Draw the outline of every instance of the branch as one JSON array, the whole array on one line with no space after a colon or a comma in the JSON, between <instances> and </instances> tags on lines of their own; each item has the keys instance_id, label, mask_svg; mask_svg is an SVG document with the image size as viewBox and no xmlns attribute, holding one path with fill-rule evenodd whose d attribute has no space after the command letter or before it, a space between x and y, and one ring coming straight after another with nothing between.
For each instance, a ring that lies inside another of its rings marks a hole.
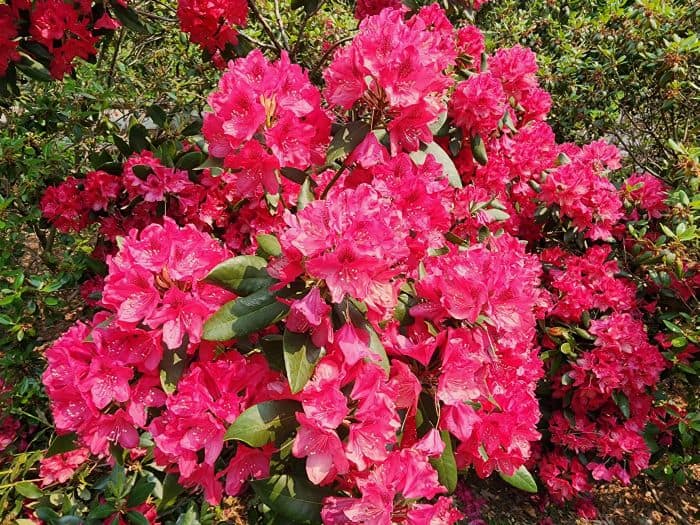
<instances>
[{"instance_id":1,"label":"branch","mask_svg":"<svg viewBox=\"0 0 700 525\"><path fill-rule=\"evenodd\" d=\"M310 19L314 15L319 11L323 4L325 0L319 0L317 4L313 10L307 13L304 7L305 16L301 24L295 41L294 46L290 53L293 60L301 48L302 40L302 36Z\"/></svg>"},{"instance_id":2,"label":"branch","mask_svg":"<svg viewBox=\"0 0 700 525\"><path fill-rule=\"evenodd\" d=\"M239 30L238 31L238 36L261 48L273 50L277 48L273 46L265 43L253 37L246 34Z\"/></svg>"},{"instance_id":3,"label":"branch","mask_svg":"<svg viewBox=\"0 0 700 525\"><path fill-rule=\"evenodd\" d=\"M138 15L155 20L161 21L169 23L177 23L178 19L174 18L170 18L140 10L133 9Z\"/></svg>"},{"instance_id":4,"label":"branch","mask_svg":"<svg viewBox=\"0 0 700 525\"><path fill-rule=\"evenodd\" d=\"M248 0L248 4L251 11L260 23L264 31L268 36L280 55L284 48L282 46L275 37L270 27L260 13L255 4L254 0Z\"/></svg>"},{"instance_id":5,"label":"branch","mask_svg":"<svg viewBox=\"0 0 700 525\"><path fill-rule=\"evenodd\" d=\"M107 86L111 87L113 83L117 59L118 57L119 51L125 35L125 31L124 28L121 28L119 38L115 44L114 52L111 63L108 78Z\"/></svg>"},{"instance_id":6,"label":"branch","mask_svg":"<svg viewBox=\"0 0 700 525\"><path fill-rule=\"evenodd\" d=\"M312 76L318 73L319 70L332 53L340 46L345 43L353 39L355 35L349 35L339 40L332 45L322 56L314 67L311 72Z\"/></svg>"},{"instance_id":7,"label":"branch","mask_svg":"<svg viewBox=\"0 0 700 525\"><path fill-rule=\"evenodd\" d=\"M347 163L347 159L329 182L323 191L320 197L320 201L326 198L330 190L335 184L339 179L341 175L345 172L348 167Z\"/></svg>"},{"instance_id":8,"label":"branch","mask_svg":"<svg viewBox=\"0 0 700 525\"><path fill-rule=\"evenodd\" d=\"M280 35L282 39L282 43L286 49L290 48L289 47L289 40L285 30L281 15L280 10L279 0L274 0L274 10L276 21L280 31Z\"/></svg>"}]
</instances>

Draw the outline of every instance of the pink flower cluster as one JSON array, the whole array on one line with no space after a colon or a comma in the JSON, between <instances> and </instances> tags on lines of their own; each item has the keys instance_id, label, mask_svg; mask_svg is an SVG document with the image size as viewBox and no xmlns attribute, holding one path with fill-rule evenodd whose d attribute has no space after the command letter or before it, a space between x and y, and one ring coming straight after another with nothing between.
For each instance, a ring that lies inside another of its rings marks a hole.
<instances>
[{"instance_id":1,"label":"pink flower cluster","mask_svg":"<svg viewBox=\"0 0 700 525\"><path fill-rule=\"evenodd\" d=\"M233 295L202 281L212 267L227 258L227 251L215 240L191 226L180 228L167 217L162 225L152 224L140 232L133 230L123 239L118 255L108 257L109 273L105 280L101 310L89 324L77 323L46 351L48 366L43 378L52 406L56 427L59 432L76 432L92 454L105 455L111 442L131 450L139 445L139 432L148 429L157 445L156 457L165 467L175 463L185 485L204 485L208 499L215 501L221 497L221 485L213 469L223 445L224 427L251 404L285 394L285 385L262 359L245 359L235 352L219 353L214 344L201 341L203 322L226 301ZM165 362L180 363L185 369L175 391L171 393L161 376ZM59 459L45 465L47 483L66 477L71 461Z\"/></svg>"},{"instance_id":2,"label":"pink flower cluster","mask_svg":"<svg viewBox=\"0 0 700 525\"><path fill-rule=\"evenodd\" d=\"M70 177L60 184L46 189L40 204L43 215L61 232L81 231L92 223L99 223L101 241L92 256L101 259L117 250L116 238L127 235L131 229L141 229L154 222L161 223L167 215L181 226L192 224L202 231L215 234L226 241L229 246L240 251L253 249L254 233L273 231L282 224L281 214L271 215L265 203L258 200L244 201L246 197L263 195L263 186L253 188L243 172L227 172L221 176L213 176L209 169L199 171L191 178L188 172L167 166L148 150L130 156L123 165L121 174L115 175L99 170L90 172L82 179ZM297 185L284 179L281 187L286 198Z\"/></svg>"},{"instance_id":3,"label":"pink flower cluster","mask_svg":"<svg viewBox=\"0 0 700 525\"><path fill-rule=\"evenodd\" d=\"M606 246L595 246L582 256L554 256L553 252L546 253L549 260L558 259L565 268L553 268L549 271L554 301L550 314L555 324L557 319L580 324L584 316L610 313L592 321L587 331L579 329L575 354L557 370L553 370L553 398L560 400L560 408L552 413L549 424L553 449L544 454L540 463L540 475L556 502L576 497L578 493L591 491L593 480L618 480L625 483L648 466L650 452L642 436L648 422L658 422L662 429L661 410L654 406L650 390L656 385L663 370L668 367L657 346L650 344L635 299L635 287L625 279L615 275L618 269L616 261L605 261L611 250ZM552 328L545 346L553 346L553 341L564 334L561 329Z\"/></svg>"},{"instance_id":4,"label":"pink flower cluster","mask_svg":"<svg viewBox=\"0 0 700 525\"><path fill-rule=\"evenodd\" d=\"M289 265L284 270L285 280L294 280L304 267L310 277L324 280L333 302L338 304L346 294L359 300L365 300L370 308L383 312L395 305L399 282L394 279L409 253L405 237L401 214L371 186L363 184L355 188L347 189L334 195L331 199L314 201L297 214L288 213L285 217L288 227L281 238L287 260L292 264L296 263L297 271L293 272Z\"/></svg>"},{"instance_id":5,"label":"pink flower cluster","mask_svg":"<svg viewBox=\"0 0 700 525\"><path fill-rule=\"evenodd\" d=\"M453 27L436 3L420 10L408 20L404 20L404 11L399 9L385 9L377 15L366 18L360 23L360 31L350 45L337 51L330 66L324 72L326 98L330 104L348 110L354 107L370 113L375 126L385 125L390 135L392 153L417 150L421 142L432 142L432 134L429 127L445 109L445 94L452 81L444 71L456 61Z\"/></svg>"},{"instance_id":6,"label":"pink flower cluster","mask_svg":"<svg viewBox=\"0 0 700 525\"><path fill-rule=\"evenodd\" d=\"M358 20L362 20L370 16L378 15L382 10L389 8L392 9L401 9L404 4L401 0L358 0L356 3L355 12L355 16ZM482 6L491 0L470 0L465 3L474 10L479 10Z\"/></svg>"},{"instance_id":7,"label":"pink flower cluster","mask_svg":"<svg viewBox=\"0 0 700 525\"><path fill-rule=\"evenodd\" d=\"M80 467L88 460L90 453L88 449L84 448L79 448L74 450L67 452L50 456L40 460L39 474L42 487L50 485L54 483L64 483L70 479Z\"/></svg>"},{"instance_id":8,"label":"pink flower cluster","mask_svg":"<svg viewBox=\"0 0 700 525\"><path fill-rule=\"evenodd\" d=\"M287 385L278 373L271 371L264 359L259 356L247 359L236 352L229 352L216 359L203 354L200 360L191 364L178 383L176 392L165 399L165 409L162 414L153 419L148 427L155 442L154 454L157 462L178 473L181 484L186 487L202 487L207 500L214 504L221 500L223 488L220 478L226 476L225 487L228 494L237 496L242 485L250 475L261 478L269 474L269 460L271 448L259 450L240 446L236 454L225 468L220 468L218 464L224 445L224 435L227 428L246 408L260 402L279 398L289 394Z\"/></svg>"},{"instance_id":9,"label":"pink flower cluster","mask_svg":"<svg viewBox=\"0 0 700 525\"><path fill-rule=\"evenodd\" d=\"M640 214L639 212L646 213L651 219L659 219L669 209L665 202L668 195L668 189L665 183L658 178L648 173L635 173L629 177L625 182L624 188L626 200L635 207L631 216L632 220L638 218Z\"/></svg>"},{"instance_id":10,"label":"pink flower cluster","mask_svg":"<svg viewBox=\"0 0 700 525\"><path fill-rule=\"evenodd\" d=\"M279 168L289 167L301 170L324 163L325 148L329 140L331 121L326 111L322 109L319 90L309 82L307 73L295 64L291 64L285 52L278 61L270 63L258 49L245 57L232 62L220 80L218 88L208 99L212 112L205 115L203 133L209 144L209 151L212 156L224 159L224 166L238 172L238 187L244 196L251 196L261 184L267 193L277 194L279 186Z\"/></svg>"},{"instance_id":11,"label":"pink flower cluster","mask_svg":"<svg viewBox=\"0 0 700 525\"><path fill-rule=\"evenodd\" d=\"M549 274L553 291L556 295L556 302L551 314L567 322L580 322L583 312L595 309L601 312L625 312L634 308L636 303L635 295L636 289L632 282L615 276L619 271L618 263L614 260L607 260L611 253L611 248L605 244L591 247L583 256L570 255L557 248L543 251L542 258L552 265Z\"/></svg>"},{"instance_id":12,"label":"pink flower cluster","mask_svg":"<svg viewBox=\"0 0 700 525\"><path fill-rule=\"evenodd\" d=\"M539 409L534 390L537 381L542 375L542 368L534 342L537 311L540 303L539 278L540 268L536 258L525 254L523 245L507 235L493 241L491 247L479 246L426 260L426 275L416 283L416 291L426 301L411 308L410 312L417 320L428 319L437 327L460 319L466 326L448 329L440 335L445 337L437 383L437 399L442 402L441 421L445 428L461 442L455 451L458 465L462 467L473 466L482 478L497 470L510 475L530 457L530 443L541 437L536 429L539 418Z\"/></svg>"},{"instance_id":13,"label":"pink flower cluster","mask_svg":"<svg viewBox=\"0 0 700 525\"><path fill-rule=\"evenodd\" d=\"M189 33L191 41L200 46L214 58L215 62L224 64L221 53L227 51L227 47L235 46L238 41L236 28L245 26L248 14L248 3L244 0L178 0L177 14L182 31Z\"/></svg>"},{"instance_id":14,"label":"pink flower cluster","mask_svg":"<svg viewBox=\"0 0 700 525\"><path fill-rule=\"evenodd\" d=\"M615 147L600 140L580 149L570 146L567 150L571 157L571 161L549 173L543 183L540 197L545 204L558 206L560 217L570 219L573 227L586 232L587 238L608 240L613 236L612 228L623 216L622 203L617 189L604 174L606 170L614 170L620 167L619 153Z\"/></svg>"},{"instance_id":15,"label":"pink flower cluster","mask_svg":"<svg viewBox=\"0 0 700 525\"><path fill-rule=\"evenodd\" d=\"M51 57L49 68L51 75L59 80L72 72L76 58L88 59L96 54L96 45L104 32L114 30L120 26L119 22L112 18L101 4L94 11L92 2L76 2L67 3L60 0L19 0L7 5L0 6L0 77L5 76L11 63L21 61L20 45L26 42L41 46ZM100 13L96 18L95 13Z\"/></svg>"}]
</instances>

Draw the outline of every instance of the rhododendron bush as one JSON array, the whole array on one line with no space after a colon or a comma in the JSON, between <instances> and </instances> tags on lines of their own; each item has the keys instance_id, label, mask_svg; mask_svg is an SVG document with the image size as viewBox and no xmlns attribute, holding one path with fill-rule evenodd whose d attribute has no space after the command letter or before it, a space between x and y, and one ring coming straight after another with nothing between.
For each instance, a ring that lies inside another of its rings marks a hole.
<instances>
[{"instance_id":1,"label":"rhododendron bush","mask_svg":"<svg viewBox=\"0 0 700 525\"><path fill-rule=\"evenodd\" d=\"M30 78L41 80L60 79L74 71L76 57L85 60L96 58L98 44L103 36L108 35L121 26L123 21L133 28L136 23L134 11L123 0L65 2L61 0L11 0L0 5L0 95L17 94L17 69Z\"/></svg>"},{"instance_id":2,"label":"rhododendron bush","mask_svg":"<svg viewBox=\"0 0 700 525\"><path fill-rule=\"evenodd\" d=\"M44 214L61 231L77 231L99 223L96 257L106 262L106 275L85 285L85 297L98 308L92 319L78 322L46 351L48 366L43 376L58 433L76 433L80 452L45 466L45 483L64 479L88 454L104 458L121 449L137 456L148 450L157 466L213 504L251 488L271 510L292 522L453 524L467 511L453 495L460 475L471 468L481 479L496 473L518 488L536 493L538 481L556 503L578 498L583 513L591 512L585 497L596 481L628 481L648 465L651 450L643 435L650 424L663 434L671 423L652 395L661 373L670 365L644 326L645 313L654 309L618 260L619 250L634 244L624 222L645 217L651 224L665 213L666 188L649 174L635 174L620 185L613 176L621 165L620 152L602 139L587 145L559 144L546 120L551 98L538 84L535 53L518 45L486 55L483 36L474 26L454 27L437 4L411 12L395 6L381 10L358 4L359 33L333 54L319 87L284 53L272 60L258 50L228 63L203 119L203 144L183 143L173 158L161 158L144 149L124 161L48 189L41 203ZM247 8L181 2L180 9L211 14L221 6L221 43L211 49L195 35L211 34L207 17L187 16L192 38L213 53L236 38L226 24L245 22Z\"/></svg>"}]
</instances>

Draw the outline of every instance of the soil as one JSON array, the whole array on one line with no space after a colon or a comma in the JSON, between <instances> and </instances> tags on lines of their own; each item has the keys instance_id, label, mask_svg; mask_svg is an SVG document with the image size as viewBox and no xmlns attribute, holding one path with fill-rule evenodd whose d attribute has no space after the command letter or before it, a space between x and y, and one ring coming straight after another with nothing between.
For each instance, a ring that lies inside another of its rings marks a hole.
<instances>
[{"instance_id":1,"label":"soil","mask_svg":"<svg viewBox=\"0 0 700 525\"><path fill-rule=\"evenodd\" d=\"M659 482L645 475L638 476L628 487L617 484L608 484L597 489L594 493L594 503L598 510L598 517L594 520L579 519L572 509L552 507L541 509L537 496L529 496L506 485L499 479L488 480L479 484L472 484L474 494L487 501L482 511L482 516L488 525L540 525L546 517L551 518L550 525L700 525L700 465L692 471L686 484L679 486L669 482Z\"/></svg>"}]
</instances>

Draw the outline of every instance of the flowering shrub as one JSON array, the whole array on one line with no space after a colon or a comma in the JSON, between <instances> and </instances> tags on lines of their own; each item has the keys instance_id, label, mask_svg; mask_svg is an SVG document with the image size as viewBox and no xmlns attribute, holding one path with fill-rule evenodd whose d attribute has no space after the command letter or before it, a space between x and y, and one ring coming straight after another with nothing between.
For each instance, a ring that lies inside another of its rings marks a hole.
<instances>
[{"instance_id":1,"label":"flowering shrub","mask_svg":"<svg viewBox=\"0 0 700 525\"><path fill-rule=\"evenodd\" d=\"M621 221L634 217L653 222L665 213L665 187L638 173L618 187L611 176L621 166L618 149L602 140L583 146L557 143L546 119L552 100L538 84L535 54L519 45L483 56L483 37L473 25L456 30L436 4L412 12L391 7L364 19L353 42L337 50L323 74L326 88L320 92L284 52L273 62L257 51L231 62L212 96L202 129L209 157L187 143L170 163L145 149L128 157L119 172L95 171L47 190L41 203L45 216L63 231L78 230L98 221L107 270L92 321L75 325L48 349L44 379L58 432L74 432L93 455L106 456L115 448L135 454L147 447L156 464L214 504L251 486L265 506L287 520L332 523L455 523L464 516L453 497L460 470L473 468L480 478L496 473L515 486L535 493L534 468L554 500L560 503L587 493L596 480L627 482L647 466L651 452L643 434L651 423L663 434L672 423L653 400L653 389L669 363L647 334L643 314L655 307L637 294L637 281L622 274L616 250L635 244ZM47 480L69 475L72 458L58 458L46 466Z\"/></svg>"},{"instance_id":2,"label":"flowering shrub","mask_svg":"<svg viewBox=\"0 0 700 525\"><path fill-rule=\"evenodd\" d=\"M201 46L218 63L223 63L223 57L231 54L231 47L238 43L236 27L245 25L248 14L248 6L245 0L220 0L215 2L198 0L178 0L177 13L181 30L190 34L191 41Z\"/></svg>"},{"instance_id":3,"label":"flowering shrub","mask_svg":"<svg viewBox=\"0 0 700 525\"><path fill-rule=\"evenodd\" d=\"M7 77L10 81L16 77L15 68L19 68L23 73L33 78L45 79L49 75L55 79L62 79L65 75L73 72L75 59L80 58L87 61L98 53L96 47L102 36L111 32L121 26L119 19L133 13L126 6L126 2L64 2L60 0L19 0L0 5L0 79Z\"/></svg>"}]
</instances>

